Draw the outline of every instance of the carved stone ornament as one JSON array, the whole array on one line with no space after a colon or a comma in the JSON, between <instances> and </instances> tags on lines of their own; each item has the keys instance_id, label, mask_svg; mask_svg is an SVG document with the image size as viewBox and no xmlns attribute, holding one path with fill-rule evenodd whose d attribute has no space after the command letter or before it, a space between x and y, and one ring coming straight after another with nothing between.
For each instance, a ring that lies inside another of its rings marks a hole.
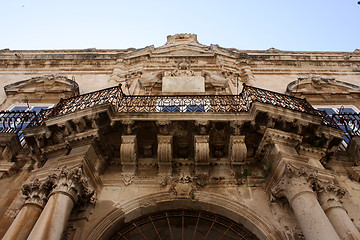
<instances>
[{"instance_id":1,"label":"carved stone ornament","mask_svg":"<svg viewBox=\"0 0 360 240\"><path fill-rule=\"evenodd\" d=\"M312 194L316 194L312 190L312 184L316 181L317 177L317 172L309 170L303 167L296 167L289 163L286 163L285 168L282 175L278 181L274 185L271 190L272 195L279 198L282 197L287 196L290 202L294 195L298 194L300 192L311 192Z\"/></svg>"},{"instance_id":2,"label":"carved stone ornament","mask_svg":"<svg viewBox=\"0 0 360 240\"><path fill-rule=\"evenodd\" d=\"M237 72L227 71L222 71L222 73L225 79L226 79L232 82L233 85L237 86L241 80L240 75L241 74Z\"/></svg>"},{"instance_id":3,"label":"carved stone ornament","mask_svg":"<svg viewBox=\"0 0 360 240\"><path fill-rule=\"evenodd\" d=\"M322 206L324 210L334 207L342 207L340 199L344 196L346 192L345 189L340 186L339 183L332 181L328 182L320 181L322 180L317 180L314 185L317 192L319 196L319 201Z\"/></svg>"},{"instance_id":4,"label":"carved stone ornament","mask_svg":"<svg viewBox=\"0 0 360 240\"><path fill-rule=\"evenodd\" d=\"M327 182L322 181L320 180L316 180L314 186L315 184L315 188L318 193L330 193L335 195L340 198L342 198L345 194L346 193L345 189L340 186L339 183L333 181Z\"/></svg>"},{"instance_id":5,"label":"carved stone ornament","mask_svg":"<svg viewBox=\"0 0 360 240\"><path fill-rule=\"evenodd\" d=\"M125 185L126 186L130 185L133 181L134 179L134 175L132 174L122 174L123 178L122 179Z\"/></svg>"},{"instance_id":6,"label":"carved stone ornament","mask_svg":"<svg viewBox=\"0 0 360 240\"><path fill-rule=\"evenodd\" d=\"M249 66L245 66L241 68L242 78L243 82L248 83L254 81L255 78L253 72L252 73L252 68Z\"/></svg>"},{"instance_id":7,"label":"carved stone ornament","mask_svg":"<svg viewBox=\"0 0 360 240\"><path fill-rule=\"evenodd\" d=\"M36 77L26 80L21 81L11 84L5 86L4 89L7 96L19 94L26 94L26 97L30 100L34 99L38 101L40 99L44 98L48 98L51 94L55 94L63 98L66 98L78 95L79 93L79 87L77 83L73 80L69 79L65 76L55 75L57 74L50 74L52 75L47 75Z\"/></svg>"},{"instance_id":8,"label":"carved stone ornament","mask_svg":"<svg viewBox=\"0 0 360 240\"><path fill-rule=\"evenodd\" d=\"M220 76L216 73L204 70L203 70L201 74L205 79L205 83L208 83L215 87L226 88L228 84L228 80L225 78L221 76Z\"/></svg>"},{"instance_id":9,"label":"carved stone ornament","mask_svg":"<svg viewBox=\"0 0 360 240\"><path fill-rule=\"evenodd\" d=\"M245 161L247 153L247 148L245 142L245 136L230 136L231 155L231 163L233 164L237 164Z\"/></svg>"},{"instance_id":10,"label":"carved stone ornament","mask_svg":"<svg viewBox=\"0 0 360 240\"><path fill-rule=\"evenodd\" d=\"M327 78L310 74L306 77L301 77L297 80L290 83L287 87L286 92L293 95L299 93L305 94L316 93L341 93L358 92L360 91L360 87L356 85L336 80L335 78Z\"/></svg>"},{"instance_id":11,"label":"carved stone ornament","mask_svg":"<svg viewBox=\"0 0 360 240\"><path fill-rule=\"evenodd\" d=\"M194 191L195 191L195 187L193 183L193 178L183 173L181 173L179 177L174 179L173 178L171 189L173 193L177 196L181 198L187 198L191 197Z\"/></svg>"},{"instance_id":12,"label":"carved stone ornament","mask_svg":"<svg viewBox=\"0 0 360 240\"><path fill-rule=\"evenodd\" d=\"M71 196L72 200L76 203L85 203L90 201L94 194L94 190L90 186L88 180L84 175L82 165L80 165L73 168L68 168L65 166L61 169L59 173L51 175L51 178L53 183L53 187L52 191L50 195L54 194L58 192L63 192L67 194L65 195Z\"/></svg>"},{"instance_id":13,"label":"carved stone ornament","mask_svg":"<svg viewBox=\"0 0 360 240\"><path fill-rule=\"evenodd\" d=\"M125 94L129 94L129 95L133 93L137 85L139 79L141 78L143 74L142 70L128 70L114 69L112 74L110 77L109 81L111 81L122 84L122 89Z\"/></svg>"},{"instance_id":14,"label":"carved stone ornament","mask_svg":"<svg viewBox=\"0 0 360 240\"><path fill-rule=\"evenodd\" d=\"M41 180L35 179L32 183L28 184L24 184L21 189L23 194L25 197L25 204L34 204L39 206L43 209L47 201L50 190L52 186L52 183L50 178L45 178L47 179Z\"/></svg>"},{"instance_id":15,"label":"carved stone ornament","mask_svg":"<svg viewBox=\"0 0 360 240\"><path fill-rule=\"evenodd\" d=\"M164 72L162 71L157 71L159 72L154 72L147 76L139 79L139 81L144 88L149 90L157 83L161 83L164 76Z\"/></svg>"},{"instance_id":16,"label":"carved stone ornament","mask_svg":"<svg viewBox=\"0 0 360 240\"><path fill-rule=\"evenodd\" d=\"M172 136L168 135L158 135L158 161L162 163L163 162L171 162L172 160Z\"/></svg>"},{"instance_id":17,"label":"carved stone ornament","mask_svg":"<svg viewBox=\"0 0 360 240\"><path fill-rule=\"evenodd\" d=\"M135 70L125 71L118 69L114 69L112 74L109 79L119 83L123 83L131 85L132 82L142 77L143 73L143 72L139 70Z\"/></svg>"},{"instance_id":18,"label":"carved stone ornament","mask_svg":"<svg viewBox=\"0 0 360 240\"><path fill-rule=\"evenodd\" d=\"M135 162L136 158L136 135L124 135L121 137L122 141L120 149L120 154L121 162Z\"/></svg>"},{"instance_id":19,"label":"carved stone ornament","mask_svg":"<svg viewBox=\"0 0 360 240\"><path fill-rule=\"evenodd\" d=\"M210 158L209 153L210 149L209 148L209 136L207 135L195 135L195 151L196 149L195 158L195 162L198 163L208 163Z\"/></svg>"}]
</instances>

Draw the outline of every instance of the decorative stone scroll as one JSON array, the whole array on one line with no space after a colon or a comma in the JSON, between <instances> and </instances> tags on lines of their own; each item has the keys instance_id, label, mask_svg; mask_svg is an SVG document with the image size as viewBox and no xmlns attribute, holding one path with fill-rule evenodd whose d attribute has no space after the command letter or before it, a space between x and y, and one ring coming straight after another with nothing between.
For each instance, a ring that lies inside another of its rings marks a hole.
<instances>
[{"instance_id":1,"label":"decorative stone scroll","mask_svg":"<svg viewBox=\"0 0 360 240\"><path fill-rule=\"evenodd\" d=\"M209 136L207 135L195 135L195 147L196 151L195 156L195 162L198 163L209 163L209 157L210 159L209 152Z\"/></svg>"},{"instance_id":2,"label":"decorative stone scroll","mask_svg":"<svg viewBox=\"0 0 360 240\"><path fill-rule=\"evenodd\" d=\"M168 163L172 161L172 136L168 135L158 135L158 159L159 163Z\"/></svg>"},{"instance_id":3,"label":"decorative stone scroll","mask_svg":"<svg viewBox=\"0 0 360 240\"><path fill-rule=\"evenodd\" d=\"M245 142L245 136L230 136L231 155L230 160L231 158L231 163L232 165L236 165L240 164L245 161L247 153L247 148Z\"/></svg>"},{"instance_id":4,"label":"decorative stone scroll","mask_svg":"<svg viewBox=\"0 0 360 240\"><path fill-rule=\"evenodd\" d=\"M122 162L135 162L136 158L136 135L124 135L120 138L122 139L122 143L120 149L120 157Z\"/></svg>"}]
</instances>

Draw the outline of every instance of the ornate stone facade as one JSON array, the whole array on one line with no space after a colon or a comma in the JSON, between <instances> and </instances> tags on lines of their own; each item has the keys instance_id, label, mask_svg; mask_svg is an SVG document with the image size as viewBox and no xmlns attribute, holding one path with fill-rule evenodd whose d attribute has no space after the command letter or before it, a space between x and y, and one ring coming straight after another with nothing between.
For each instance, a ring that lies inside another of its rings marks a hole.
<instances>
[{"instance_id":1,"label":"ornate stone facade","mask_svg":"<svg viewBox=\"0 0 360 240\"><path fill-rule=\"evenodd\" d=\"M351 120L347 126L353 130L350 141L343 143L345 120L334 121L327 115L313 108L311 105L330 108L353 109L352 117L356 117L360 108L360 56L358 50L350 53L322 52L294 52L271 49L264 51L251 51L223 48L217 45L206 46L199 43L195 34L179 34L168 37L166 45L139 49L114 50L19 51L0 50L0 80L5 90L0 96L3 110L12 110L17 106L25 107L28 112L32 106L55 105L51 108L31 115L14 111L1 113L0 154L0 237L10 239L226 239L360 239L360 171L358 122Z\"/></svg>"}]
</instances>

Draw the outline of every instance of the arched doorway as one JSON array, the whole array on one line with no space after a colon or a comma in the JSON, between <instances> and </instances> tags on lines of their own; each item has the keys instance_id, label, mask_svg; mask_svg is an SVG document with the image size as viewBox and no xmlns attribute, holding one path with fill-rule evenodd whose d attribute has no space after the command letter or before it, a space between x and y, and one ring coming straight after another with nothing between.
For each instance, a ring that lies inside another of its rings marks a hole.
<instances>
[{"instance_id":1,"label":"arched doorway","mask_svg":"<svg viewBox=\"0 0 360 240\"><path fill-rule=\"evenodd\" d=\"M144 222L145 227L150 227L152 223L149 217L154 218L159 214L162 214L160 218L165 219L167 224L166 214L174 213L185 217L185 213L190 222L185 224L189 228L194 230L193 225L190 224L191 220L204 219L206 215L210 217L208 221L204 226L208 226L217 223L213 219L217 218L234 224L233 226L253 234L245 236L256 236L252 239L269 240L274 240L285 239L281 232L265 218L257 214L247 206L241 203L217 194L202 192L197 190L195 199L174 198L167 192L160 192L143 196L135 199L132 199L122 204L115 205L113 210L106 213L100 221L94 225L89 226L90 232L86 234L83 238L89 240L108 240L112 238L118 236L125 235L125 231L130 231L137 230L132 228ZM134 239L146 239L141 235ZM182 230L182 222L180 227L179 223L177 228ZM229 228L229 223L222 226ZM168 224L164 229L168 230ZM195 214L205 214L199 216ZM248 240L253 238L244 238ZM154 229L153 233L157 234ZM158 237L152 239L159 239ZM239 237L237 239L243 239Z\"/></svg>"},{"instance_id":2,"label":"arched doorway","mask_svg":"<svg viewBox=\"0 0 360 240\"><path fill-rule=\"evenodd\" d=\"M113 240L134 240L136 239L153 240L157 239L164 240L168 239L173 240L196 240L200 239L209 240L242 240L249 239L258 240L258 238L249 230L242 225L231 220L223 216L204 211L189 210L183 209L179 209L177 210L173 210L163 211L143 216L127 224L118 230L110 239Z\"/></svg>"}]
</instances>

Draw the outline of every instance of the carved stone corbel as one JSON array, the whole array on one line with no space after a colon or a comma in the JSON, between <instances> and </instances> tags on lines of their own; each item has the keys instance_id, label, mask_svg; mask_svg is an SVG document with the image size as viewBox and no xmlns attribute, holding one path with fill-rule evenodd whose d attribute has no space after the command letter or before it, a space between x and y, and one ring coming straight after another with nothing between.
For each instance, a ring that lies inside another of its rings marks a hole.
<instances>
[{"instance_id":1,"label":"carved stone corbel","mask_svg":"<svg viewBox=\"0 0 360 240\"><path fill-rule=\"evenodd\" d=\"M21 145L18 137L17 134L13 133L1 133L0 150L0 178L4 176L8 176L17 170L16 163L12 161L13 159L16 155L21 149Z\"/></svg>"},{"instance_id":2,"label":"carved stone corbel","mask_svg":"<svg viewBox=\"0 0 360 240\"><path fill-rule=\"evenodd\" d=\"M124 135L121 137L122 141L120 148L120 158L122 166L122 170L124 174L135 174L136 166L136 158L137 160L136 153L136 135Z\"/></svg>"},{"instance_id":3,"label":"carved stone corbel","mask_svg":"<svg viewBox=\"0 0 360 240\"><path fill-rule=\"evenodd\" d=\"M195 142L195 151L196 149L195 156L195 162L198 163L209 163L209 157L210 159L209 152L209 136L207 135L196 135L194 136Z\"/></svg>"},{"instance_id":4,"label":"carved stone corbel","mask_svg":"<svg viewBox=\"0 0 360 240\"><path fill-rule=\"evenodd\" d=\"M158 135L158 158L159 174L162 175L169 175L171 174L172 162L172 138L174 138L170 135Z\"/></svg>"},{"instance_id":5,"label":"carved stone corbel","mask_svg":"<svg viewBox=\"0 0 360 240\"><path fill-rule=\"evenodd\" d=\"M246 160L247 150L247 148L245 142L245 136L230 136L231 157L230 155L230 157L232 166L233 165L238 165L242 163Z\"/></svg>"}]
</instances>

